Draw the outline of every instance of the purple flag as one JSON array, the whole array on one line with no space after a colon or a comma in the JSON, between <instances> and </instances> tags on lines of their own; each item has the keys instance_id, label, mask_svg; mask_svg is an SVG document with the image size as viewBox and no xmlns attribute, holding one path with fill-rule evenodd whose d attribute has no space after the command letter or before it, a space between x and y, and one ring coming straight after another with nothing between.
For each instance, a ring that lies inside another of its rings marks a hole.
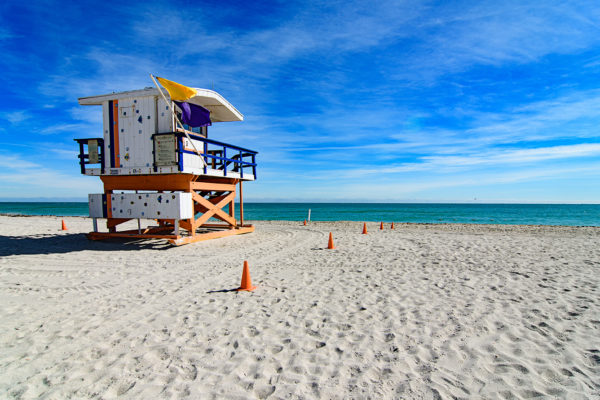
<instances>
[{"instance_id":1,"label":"purple flag","mask_svg":"<svg viewBox=\"0 0 600 400\"><path fill-rule=\"evenodd\" d=\"M196 127L211 126L210 111L205 108L201 106L185 102L174 101L182 111L182 122L192 127Z\"/></svg>"}]
</instances>

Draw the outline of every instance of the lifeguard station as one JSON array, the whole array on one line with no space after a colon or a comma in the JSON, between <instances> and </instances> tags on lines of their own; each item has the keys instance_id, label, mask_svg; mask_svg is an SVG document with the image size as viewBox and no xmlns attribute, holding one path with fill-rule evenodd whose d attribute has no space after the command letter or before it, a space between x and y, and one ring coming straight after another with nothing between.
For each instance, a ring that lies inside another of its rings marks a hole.
<instances>
[{"instance_id":1,"label":"lifeguard station","mask_svg":"<svg viewBox=\"0 0 600 400\"><path fill-rule=\"evenodd\" d=\"M93 220L93 231L88 234L88 239L99 240L116 237L165 239L176 245L237 234L252 232L255 227L244 224L242 181L256 180L256 151L207 138L211 123L242 121L244 116L222 96L212 90L191 88L158 77L164 89L159 86L137 90L79 98L79 104L101 106L103 113L103 138L75 139L79 144L79 161L82 174L101 177L105 193L89 195L89 213ZM131 220L137 220L137 229L117 231L119 225ZM98 218L105 218L108 232L98 231ZM239 222L236 218L235 205L239 186ZM154 220L155 226L142 227L141 220Z\"/></svg>"}]
</instances>

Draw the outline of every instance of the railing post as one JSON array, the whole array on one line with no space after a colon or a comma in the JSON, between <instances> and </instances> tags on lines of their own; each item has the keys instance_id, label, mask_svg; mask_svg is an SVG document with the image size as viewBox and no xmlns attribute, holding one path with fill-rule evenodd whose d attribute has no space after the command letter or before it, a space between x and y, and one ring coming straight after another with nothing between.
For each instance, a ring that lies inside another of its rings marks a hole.
<instances>
[{"instance_id":1,"label":"railing post","mask_svg":"<svg viewBox=\"0 0 600 400\"><path fill-rule=\"evenodd\" d=\"M243 178L243 154L241 150L239 152L239 162L238 164L240 172L240 177Z\"/></svg>"},{"instance_id":2,"label":"railing post","mask_svg":"<svg viewBox=\"0 0 600 400\"><path fill-rule=\"evenodd\" d=\"M252 155L253 171L254 178L255 180L257 176L256 175L256 167L255 154Z\"/></svg>"},{"instance_id":3,"label":"railing post","mask_svg":"<svg viewBox=\"0 0 600 400\"><path fill-rule=\"evenodd\" d=\"M240 206L240 226L244 226L244 216L243 199L243 195L242 182L244 182L240 180L239 182L239 186Z\"/></svg>"},{"instance_id":4,"label":"railing post","mask_svg":"<svg viewBox=\"0 0 600 400\"><path fill-rule=\"evenodd\" d=\"M81 141L79 141L80 152L79 156L80 160L80 164L81 174L85 174L85 170L84 153L83 142Z\"/></svg>"},{"instance_id":5,"label":"railing post","mask_svg":"<svg viewBox=\"0 0 600 400\"><path fill-rule=\"evenodd\" d=\"M183 139L180 135L177 139L177 143L178 163L178 168L180 172L183 172L184 168L183 159L183 147L184 149L183 143Z\"/></svg>"},{"instance_id":6,"label":"railing post","mask_svg":"<svg viewBox=\"0 0 600 400\"><path fill-rule=\"evenodd\" d=\"M208 147L207 142L203 142L204 144L204 161L205 159L204 168L204 174L207 174L208 156L207 158Z\"/></svg>"},{"instance_id":7,"label":"railing post","mask_svg":"<svg viewBox=\"0 0 600 400\"><path fill-rule=\"evenodd\" d=\"M221 161L223 166L224 176L227 176L227 164L226 160L227 158L227 154L226 152L227 146L223 146L223 158Z\"/></svg>"},{"instance_id":8,"label":"railing post","mask_svg":"<svg viewBox=\"0 0 600 400\"><path fill-rule=\"evenodd\" d=\"M105 157L104 140L102 139L98 139L99 148L102 149L99 151L100 155L101 173L102 174L104 174L105 170Z\"/></svg>"}]
</instances>

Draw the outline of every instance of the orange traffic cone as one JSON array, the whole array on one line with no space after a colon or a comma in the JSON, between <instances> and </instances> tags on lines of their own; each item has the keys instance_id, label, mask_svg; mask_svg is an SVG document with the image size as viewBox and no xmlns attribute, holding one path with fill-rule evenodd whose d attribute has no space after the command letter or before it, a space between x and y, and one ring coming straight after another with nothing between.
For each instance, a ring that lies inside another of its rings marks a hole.
<instances>
[{"instance_id":1,"label":"orange traffic cone","mask_svg":"<svg viewBox=\"0 0 600 400\"><path fill-rule=\"evenodd\" d=\"M306 218L304 221L304 226L308 225L307 224Z\"/></svg>"},{"instance_id":2,"label":"orange traffic cone","mask_svg":"<svg viewBox=\"0 0 600 400\"><path fill-rule=\"evenodd\" d=\"M362 234L367 234L367 228L366 223L364 223L363 228Z\"/></svg>"},{"instance_id":3,"label":"orange traffic cone","mask_svg":"<svg viewBox=\"0 0 600 400\"><path fill-rule=\"evenodd\" d=\"M335 247L333 241L332 233L330 231L328 245L327 249L335 249Z\"/></svg>"},{"instance_id":4,"label":"orange traffic cone","mask_svg":"<svg viewBox=\"0 0 600 400\"><path fill-rule=\"evenodd\" d=\"M391 226L392 231L394 228L394 224L392 221Z\"/></svg>"},{"instance_id":5,"label":"orange traffic cone","mask_svg":"<svg viewBox=\"0 0 600 400\"><path fill-rule=\"evenodd\" d=\"M383 230L384 229L383 222L381 222L380 225L380 230Z\"/></svg>"},{"instance_id":6,"label":"orange traffic cone","mask_svg":"<svg viewBox=\"0 0 600 400\"><path fill-rule=\"evenodd\" d=\"M241 284L237 291L252 291L256 289L258 287L252 285L249 269L247 261L244 261L242 277L241 282Z\"/></svg>"},{"instance_id":7,"label":"orange traffic cone","mask_svg":"<svg viewBox=\"0 0 600 400\"><path fill-rule=\"evenodd\" d=\"M62 229L60 229L64 231L67 230L66 224L65 223L63 219L62 222Z\"/></svg>"}]
</instances>

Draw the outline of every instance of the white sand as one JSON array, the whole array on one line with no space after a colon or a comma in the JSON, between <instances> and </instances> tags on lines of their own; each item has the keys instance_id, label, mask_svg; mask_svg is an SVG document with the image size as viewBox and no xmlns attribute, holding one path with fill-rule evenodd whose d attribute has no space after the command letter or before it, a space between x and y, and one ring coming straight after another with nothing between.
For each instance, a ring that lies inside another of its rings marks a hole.
<instances>
[{"instance_id":1,"label":"white sand","mask_svg":"<svg viewBox=\"0 0 600 400\"><path fill-rule=\"evenodd\" d=\"M396 229L380 231L376 223L368 223L369 235L361 235L362 223L320 223L258 222L255 233L176 247L163 246L162 242L88 242L83 234L91 229L91 222L83 218L65 218L69 231L60 232L60 217L0 217L0 398L45 399L86 398L236 398L410 399L461 398L600 398L600 228L457 225L396 225ZM222 291L238 287L245 258L250 264L255 293ZM333 232L337 250L325 250L329 231Z\"/></svg>"}]
</instances>

